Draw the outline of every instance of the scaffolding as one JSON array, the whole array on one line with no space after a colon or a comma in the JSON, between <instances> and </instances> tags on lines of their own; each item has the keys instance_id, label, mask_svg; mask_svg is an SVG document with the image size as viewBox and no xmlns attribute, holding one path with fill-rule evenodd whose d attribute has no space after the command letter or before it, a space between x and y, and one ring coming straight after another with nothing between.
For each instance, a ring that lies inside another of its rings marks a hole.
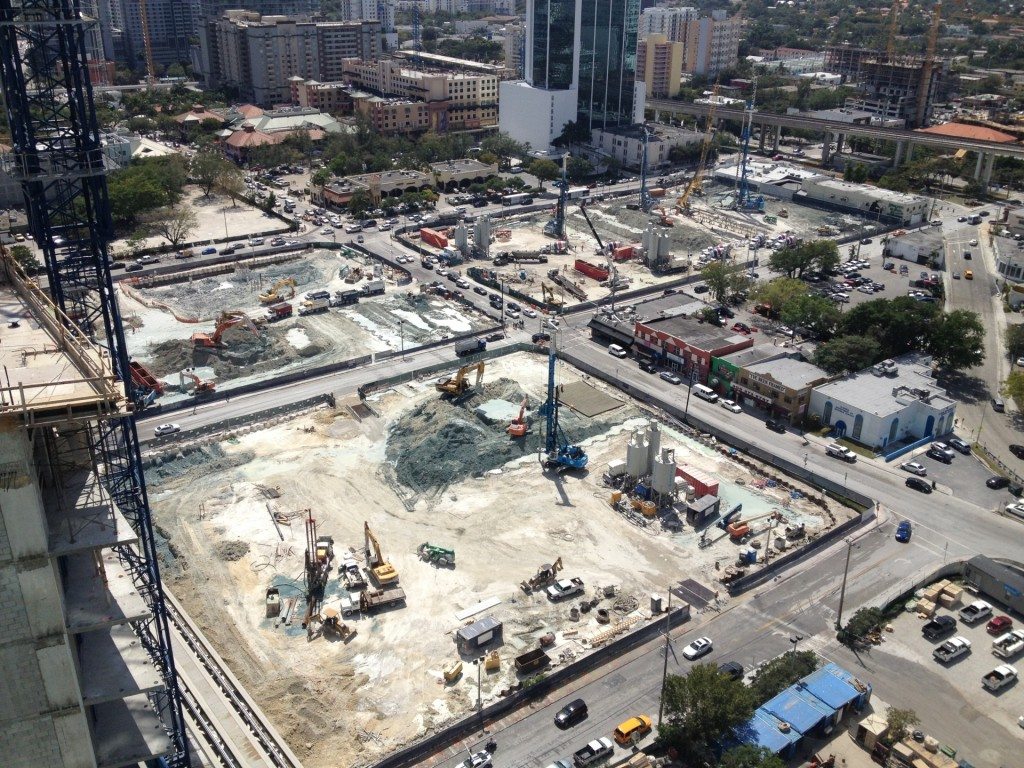
<instances>
[{"instance_id":1,"label":"scaffolding","mask_svg":"<svg viewBox=\"0 0 1024 768\"><path fill-rule=\"evenodd\" d=\"M86 58L86 23L80 15L80 0L0 0L0 67L13 145L7 170L22 182L31 232L43 253L50 294L69 335L79 335L93 344L112 369L113 378L127 399L131 378L121 319L113 291L107 247L112 231L102 152ZM190 764L180 692L171 649L169 626L132 408L123 407L92 414L83 423L40 434L40 445L60 449L52 440L79 451L72 465L94 477L112 513L123 517L134 534L111 544L111 550L145 602L147 613L129 621L161 684L145 691L172 743L162 758L170 768L184 768ZM69 474L60 471L51 478L58 497ZM68 408L65 417L79 417ZM55 458L50 466L62 466Z\"/></svg>"}]
</instances>

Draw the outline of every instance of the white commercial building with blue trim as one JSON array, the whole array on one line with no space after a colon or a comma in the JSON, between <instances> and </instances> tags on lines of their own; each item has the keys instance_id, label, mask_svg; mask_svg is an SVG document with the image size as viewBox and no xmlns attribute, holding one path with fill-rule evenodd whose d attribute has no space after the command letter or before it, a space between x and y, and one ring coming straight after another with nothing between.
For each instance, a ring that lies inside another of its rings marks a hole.
<instances>
[{"instance_id":1,"label":"white commercial building with blue trim","mask_svg":"<svg viewBox=\"0 0 1024 768\"><path fill-rule=\"evenodd\" d=\"M897 443L906 444L929 437L936 437L952 432L954 425L956 404L934 381L931 357L918 353L912 353L879 364L839 380L815 388L812 393L807 415L819 418L821 425L832 426L834 436L847 438L875 450L880 450Z\"/></svg>"}]
</instances>

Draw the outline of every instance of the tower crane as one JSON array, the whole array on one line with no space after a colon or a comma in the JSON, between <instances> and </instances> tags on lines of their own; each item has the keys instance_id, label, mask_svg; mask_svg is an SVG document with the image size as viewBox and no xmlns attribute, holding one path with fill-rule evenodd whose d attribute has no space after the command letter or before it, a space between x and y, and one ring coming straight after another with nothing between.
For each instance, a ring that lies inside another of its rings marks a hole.
<instances>
[{"instance_id":1,"label":"tower crane","mask_svg":"<svg viewBox=\"0 0 1024 768\"><path fill-rule=\"evenodd\" d=\"M917 91L917 98L915 114L915 127L919 128L926 127L928 116L928 104L931 91L932 80L935 64L935 54L942 13L942 2L937 2L933 8L931 24L929 28L925 55L921 70L921 75Z\"/></svg>"},{"instance_id":2,"label":"tower crane","mask_svg":"<svg viewBox=\"0 0 1024 768\"><path fill-rule=\"evenodd\" d=\"M750 141L752 130L753 115L755 108L757 81L755 76L753 83L751 97L746 103L741 139L742 143L741 165L739 171L739 186L737 202L737 207L742 210L750 210L760 212L764 212L765 204L763 196L759 195L755 197L751 194L748 178L748 165Z\"/></svg>"},{"instance_id":3,"label":"tower crane","mask_svg":"<svg viewBox=\"0 0 1024 768\"><path fill-rule=\"evenodd\" d=\"M139 0L139 9L141 26L146 64L147 76L147 83L150 87L156 83L156 77L151 38L149 30L147 0Z\"/></svg>"},{"instance_id":4,"label":"tower crane","mask_svg":"<svg viewBox=\"0 0 1024 768\"><path fill-rule=\"evenodd\" d=\"M713 127L718 102L719 84L716 80L711 93L709 108L707 114L707 122L705 134L701 149L701 153L694 176L682 194L677 200L677 207L681 213L688 210L689 198L700 185L705 172L705 166L709 153L714 134Z\"/></svg>"}]
</instances>

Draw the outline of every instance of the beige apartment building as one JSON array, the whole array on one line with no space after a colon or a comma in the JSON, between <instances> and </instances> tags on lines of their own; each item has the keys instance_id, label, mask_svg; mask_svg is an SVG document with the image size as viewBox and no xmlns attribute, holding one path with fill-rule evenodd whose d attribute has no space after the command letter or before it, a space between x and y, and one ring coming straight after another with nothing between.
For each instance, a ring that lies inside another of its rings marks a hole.
<instances>
[{"instance_id":1,"label":"beige apartment building","mask_svg":"<svg viewBox=\"0 0 1024 768\"><path fill-rule=\"evenodd\" d=\"M654 35L664 35L668 41L683 43L683 72L707 76L713 76L737 63L742 21L739 17L728 17L724 10L714 10L709 13L693 8L653 8L643 11L640 17L638 35L640 39Z\"/></svg>"},{"instance_id":2,"label":"beige apartment building","mask_svg":"<svg viewBox=\"0 0 1024 768\"><path fill-rule=\"evenodd\" d=\"M655 98L671 98L679 91L684 62L685 46L682 42L671 41L663 34L652 34L638 42L637 55L637 78L645 83L648 95Z\"/></svg>"}]
</instances>

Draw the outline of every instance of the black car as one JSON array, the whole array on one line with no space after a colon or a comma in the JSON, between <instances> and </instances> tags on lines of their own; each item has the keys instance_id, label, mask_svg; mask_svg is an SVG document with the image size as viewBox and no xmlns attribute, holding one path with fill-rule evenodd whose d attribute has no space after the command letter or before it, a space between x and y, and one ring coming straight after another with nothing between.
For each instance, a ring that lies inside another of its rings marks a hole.
<instances>
[{"instance_id":1,"label":"black car","mask_svg":"<svg viewBox=\"0 0 1024 768\"><path fill-rule=\"evenodd\" d=\"M550 340L550 334L545 332L540 332L532 335L532 343L549 342Z\"/></svg>"},{"instance_id":2,"label":"black car","mask_svg":"<svg viewBox=\"0 0 1024 768\"><path fill-rule=\"evenodd\" d=\"M970 455L972 451L971 446L969 443L958 437L951 437L946 440L946 442L950 447L964 455Z\"/></svg>"},{"instance_id":3,"label":"black car","mask_svg":"<svg viewBox=\"0 0 1024 768\"><path fill-rule=\"evenodd\" d=\"M568 727L586 718L588 711L587 705L583 699L576 699L568 704L558 711L554 718L555 725L562 728Z\"/></svg>"},{"instance_id":4,"label":"black car","mask_svg":"<svg viewBox=\"0 0 1024 768\"><path fill-rule=\"evenodd\" d=\"M473 291L479 295L487 295L487 290L481 286L477 286L473 288Z\"/></svg>"},{"instance_id":5,"label":"black car","mask_svg":"<svg viewBox=\"0 0 1024 768\"><path fill-rule=\"evenodd\" d=\"M998 490L1006 488L1010 485L1010 481L1008 478L997 475L989 478L986 482L986 486L991 489Z\"/></svg>"},{"instance_id":6,"label":"black car","mask_svg":"<svg viewBox=\"0 0 1024 768\"><path fill-rule=\"evenodd\" d=\"M738 662L734 661L731 661L720 664L718 668L718 672L726 676L731 680L740 680L744 674L744 667Z\"/></svg>"},{"instance_id":7,"label":"black car","mask_svg":"<svg viewBox=\"0 0 1024 768\"><path fill-rule=\"evenodd\" d=\"M914 476L915 477L908 477L905 482L906 486L922 493L928 494L932 493L932 485L928 482L918 477Z\"/></svg>"},{"instance_id":8,"label":"black car","mask_svg":"<svg viewBox=\"0 0 1024 768\"><path fill-rule=\"evenodd\" d=\"M1010 444L1008 447L1010 451L1013 455L1019 459L1024 459L1024 445L1016 444Z\"/></svg>"},{"instance_id":9,"label":"black car","mask_svg":"<svg viewBox=\"0 0 1024 768\"><path fill-rule=\"evenodd\" d=\"M700 294L707 293L709 290L708 286L703 284L699 284L692 289L694 293Z\"/></svg>"},{"instance_id":10,"label":"black car","mask_svg":"<svg viewBox=\"0 0 1024 768\"><path fill-rule=\"evenodd\" d=\"M783 435L787 431L785 423L783 422L772 419L767 419L765 423L766 428Z\"/></svg>"},{"instance_id":11,"label":"black car","mask_svg":"<svg viewBox=\"0 0 1024 768\"><path fill-rule=\"evenodd\" d=\"M503 339L505 335L501 331L497 331L486 336L486 341L491 342L499 341Z\"/></svg>"},{"instance_id":12,"label":"black car","mask_svg":"<svg viewBox=\"0 0 1024 768\"><path fill-rule=\"evenodd\" d=\"M724 306L720 306L716 308L716 311L720 317L725 317L731 319L735 317L735 312L729 308Z\"/></svg>"},{"instance_id":13,"label":"black car","mask_svg":"<svg viewBox=\"0 0 1024 768\"><path fill-rule=\"evenodd\" d=\"M521 311L521 306L512 300L507 303L508 308L514 311Z\"/></svg>"},{"instance_id":14,"label":"black car","mask_svg":"<svg viewBox=\"0 0 1024 768\"><path fill-rule=\"evenodd\" d=\"M928 457L933 459L942 463L951 464L952 460L948 454L941 450L932 447L925 453Z\"/></svg>"},{"instance_id":15,"label":"black car","mask_svg":"<svg viewBox=\"0 0 1024 768\"><path fill-rule=\"evenodd\" d=\"M922 626L922 633L925 639L934 641L951 633L955 630L957 622L954 617L947 615L939 615Z\"/></svg>"},{"instance_id":16,"label":"black car","mask_svg":"<svg viewBox=\"0 0 1024 768\"><path fill-rule=\"evenodd\" d=\"M649 373L656 373L656 368L650 361L644 360L639 363L639 368L643 371Z\"/></svg>"}]
</instances>

